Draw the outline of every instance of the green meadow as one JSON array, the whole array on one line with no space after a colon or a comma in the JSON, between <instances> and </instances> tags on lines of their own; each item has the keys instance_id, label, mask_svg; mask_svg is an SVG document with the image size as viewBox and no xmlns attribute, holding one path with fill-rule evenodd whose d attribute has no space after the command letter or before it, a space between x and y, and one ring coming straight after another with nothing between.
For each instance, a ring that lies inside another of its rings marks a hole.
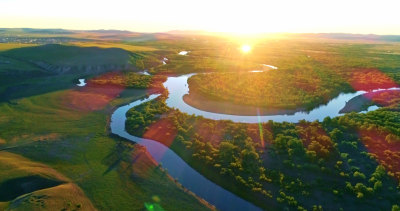
<instances>
[{"instance_id":1,"label":"green meadow","mask_svg":"<svg viewBox=\"0 0 400 211\"><path fill-rule=\"evenodd\" d=\"M113 61L123 63L129 60L128 56L120 56L114 52L125 52L121 49L98 53L92 48L72 49L68 46L64 47L48 46L37 49L17 48L8 51L1 56L11 62L1 67L2 81L2 96L0 106L0 146L2 172L0 179L2 197L0 206L4 209L17 210L89 210L93 209L112 210L145 209L146 204L161 209L201 210L208 208L171 179L163 169L158 167L141 147L134 144L110 135L109 128L109 119L112 112L116 107L146 96L146 89L126 89L116 98L111 100L101 109L88 111L70 107L67 100L71 92L80 92L75 85L79 77L97 75L77 72L60 73L37 67L31 61L45 59L55 65L79 63L86 65L92 65L91 61L111 62L102 60L107 57ZM22 184L31 184L34 188L27 192L21 191ZM4 197L5 190L15 191L13 197ZM142 158L134 162L132 161L135 156L144 153ZM75 55L76 51L82 55ZM106 72L112 69L101 70ZM60 52L54 53L60 48Z\"/></svg>"},{"instance_id":2,"label":"green meadow","mask_svg":"<svg viewBox=\"0 0 400 211\"><path fill-rule=\"evenodd\" d=\"M399 96L396 91L371 97L367 103L384 107L368 113L350 113L334 118L326 118L322 121L290 123L267 122L251 124L212 120L184 113L165 104L166 90L161 84L170 76L192 73L209 73L195 75L189 79L189 104L194 103L201 106L207 101L220 103L288 110L309 110L324 104L341 93L397 86L400 82L400 45L385 38L374 40L343 40L321 35L292 35L268 38L262 37L253 40L251 52L244 53L240 50L244 40L204 34L144 34L114 31L91 31L0 29L0 37L14 37L12 41L0 44L0 209L7 210L205 210L214 208L183 187L155 162L144 147L111 134L110 129L110 116L116 108L155 93L163 93L162 97L131 109L127 115L126 127L129 133L158 141L168 146L195 170L218 185L265 210L397 210L399 206L400 148ZM88 84L84 87L75 86L82 77ZM263 64L277 66L277 70L265 69ZM203 110L213 111L212 106L204 106ZM266 70L260 73L248 73L253 70ZM144 69L153 75L142 75ZM178 55L182 51L188 51L188 55Z\"/></svg>"}]
</instances>

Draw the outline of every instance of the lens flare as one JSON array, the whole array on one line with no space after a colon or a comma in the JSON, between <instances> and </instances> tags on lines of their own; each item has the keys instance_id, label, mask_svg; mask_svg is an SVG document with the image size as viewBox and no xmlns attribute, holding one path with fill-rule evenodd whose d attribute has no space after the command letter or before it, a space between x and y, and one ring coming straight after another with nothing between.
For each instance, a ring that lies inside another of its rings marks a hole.
<instances>
[{"instance_id":1,"label":"lens flare","mask_svg":"<svg viewBox=\"0 0 400 211\"><path fill-rule=\"evenodd\" d=\"M260 117L260 113L259 109L257 109L257 113L258 121L259 130L261 145L264 149L265 146L264 139L263 131L262 122Z\"/></svg>"},{"instance_id":2,"label":"lens flare","mask_svg":"<svg viewBox=\"0 0 400 211\"><path fill-rule=\"evenodd\" d=\"M241 50L243 53L247 53L251 51L251 46L246 44L244 44L243 46L242 44Z\"/></svg>"}]
</instances>

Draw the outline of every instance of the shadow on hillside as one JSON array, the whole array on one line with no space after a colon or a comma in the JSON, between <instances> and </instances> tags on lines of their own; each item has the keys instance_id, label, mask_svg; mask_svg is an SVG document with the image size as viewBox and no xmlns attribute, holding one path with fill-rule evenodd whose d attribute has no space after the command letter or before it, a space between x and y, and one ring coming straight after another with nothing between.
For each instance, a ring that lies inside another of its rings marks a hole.
<instances>
[{"instance_id":1,"label":"shadow on hillside","mask_svg":"<svg viewBox=\"0 0 400 211\"><path fill-rule=\"evenodd\" d=\"M54 44L48 44L40 46L17 48L5 51L0 53L0 57L4 60L10 60L5 63L0 63L0 102L6 102L15 99L32 96L74 87L79 78L91 76L117 70L128 69L134 70L136 68L130 64L131 52L118 48L83 47Z\"/></svg>"},{"instance_id":2,"label":"shadow on hillside","mask_svg":"<svg viewBox=\"0 0 400 211\"><path fill-rule=\"evenodd\" d=\"M108 166L107 170L102 174L105 175L107 174L118 167L122 162L126 164L125 169L125 171L131 169L133 165L137 162L139 158L141 158L144 154L143 148L138 145L134 143L125 143L121 141L117 143L117 144L103 160L104 164L108 165Z\"/></svg>"},{"instance_id":3,"label":"shadow on hillside","mask_svg":"<svg viewBox=\"0 0 400 211\"><path fill-rule=\"evenodd\" d=\"M39 190L57 186L66 182L60 181L59 181L41 177L36 175L34 176L29 176L12 179L6 181L0 184L0 202L3 202L12 200L21 195Z\"/></svg>"}]
</instances>

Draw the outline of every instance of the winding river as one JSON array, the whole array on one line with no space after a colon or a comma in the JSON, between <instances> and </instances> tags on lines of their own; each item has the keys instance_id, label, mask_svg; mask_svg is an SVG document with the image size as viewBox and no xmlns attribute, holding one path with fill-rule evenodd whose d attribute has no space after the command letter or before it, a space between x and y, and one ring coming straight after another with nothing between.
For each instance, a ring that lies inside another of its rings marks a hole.
<instances>
[{"instance_id":1,"label":"winding river","mask_svg":"<svg viewBox=\"0 0 400 211\"><path fill-rule=\"evenodd\" d=\"M332 99L325 105L319 106L308 112L304 111L300 111L293 114L271 115L250 116L215 113L201 110L193 107L185 103L183 99L183 96L189 93L189 87L187 82L188 78L196 74L189 74L175 77L168 77L168 78L164 85L169 91L169 95L166 102L169 107L178 109L182 112L192 115L198 115L209 119L218 120L230 120L235 122L252 123L267 122L270 120L277 122L291 122L295 123L301 120L312 121L318 120L321 121L328 116L332 118L338 116L345 115L339 112L346 104L351 99L357 96L367 93L366 91L358 91L354 93L342 93L337 97ZM379 107L374 105L369 107L366 112L378 109ZM389 89L382 89L372 90L371 92L386 90L394 90L399 88L391 88ZM258 71L250 71L257 73Z\"/></svg>"},{"instance_id":2,"label":"winding river","mask_svg":"<svg viewBox=\"0 0 400 211\"><path fill-rule=\"evenodd\" d=\"M118 108L111 116L111 131L115 134L144 146L156 161L162 164L163 168L168 170L169 175L177 179L182 185L220 210L244 211L247 210L262 210L251 203L235 195L212 182L193 169L174 152L166 146L158 142L130 135L125 131L126 112L131 108L157 98L160 94L154 94L145 99L135 101L127 105ZM278 122L297 122L303 119L308 121L321 120L328 116L333 117L344 115L339 112L345 105L347 101L359 95L366 93L365 91L360 91L353 93L343 93L326 104L318 107L309 112L300 112L290 115L249 116L232 115L215 113L199 110L187 104L183 101L183 95L188 94L189 88L186 80L195 74L190 74L174 77L169 77L163 85L169 90L169 95L166 102L169 107L176 108L185 113L204 116L206 118L217 120L231 120L235 122L255 123L264 122L271 120ZM377 106L370 106L367 111L376 110Z\"/></svg>"},{"instance_id":3,"label":"winding river","mask_svg":"<svg viewBox=\"0 0 400 211\"><path fill-rule=\"evenodd\" d=\"M191 167L174 152L163 144L155 141L134 136L127 133L125 129L126 113L129 109L136 106L154 99L160 95L158 94L154 94L143 100L138 100L117 109L111 116L111 131L115 134L144 146L145 146L147 150L157 162L162 164L163 168L168 169L168 174L177 179L182 185L220 210L244 211L249 210L261 210L261 209L239 197L224 189L207 179Z\"/></svg>"}]
</instances>

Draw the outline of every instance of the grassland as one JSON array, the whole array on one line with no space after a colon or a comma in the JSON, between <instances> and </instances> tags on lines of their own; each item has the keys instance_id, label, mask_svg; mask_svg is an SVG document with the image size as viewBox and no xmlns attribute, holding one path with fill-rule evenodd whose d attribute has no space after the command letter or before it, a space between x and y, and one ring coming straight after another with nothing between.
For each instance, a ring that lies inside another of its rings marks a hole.
<instances>
[{"instance_id":1,"label":"grassland","mask_svg":"<svg viewBox=\"0 0 400 211\"><path fill-rule=\"evenodd\" d=\"M19 210L24 210L28 209L35 210L51 210L72 209L95 210L94 206L81 189L68 178L46 165L32 161L19 155L4 151L2 151L0 161L1 174L0 178L1 182L0 191L0 200L5 203L2 209Z\"/></svg>"},{"instance_id":2,"label":"grassland","mask_svg":"<svg viewBox=\"0 0 400 211\"><path fill-rule=\"evenodd\" d=\"M41 61L47 63L54 65L76 65L78 66L83 64L90 65L118 64L127 64L129 60L129 56L127 51L120 49L116 48L112 49L102 49L94 47L80 48L81 47L53 44L48 45L44 45L26 48L19 48L6 51L8 52L3 52L3 55L15 58L26 60L31 60L36 61L36 63Z\"/></svg>"},{"instance_id":3,"label":"grassland","mask_svg":"<svg viewBox=\"0 0 400 211\"><path fill-rule=\"evenodd\" d=\"M123 49L127 51L134 52L139 52L154 51L158 50L156 48L144 46L138 46L125 44L121 43L103 42L73 42L69 44L81 47L90 47L109 48L116 48Z\"/></svg>"},{"instance_id":4,"label":"grassland","mask_svg":"<svg viewBox=\"0 0 400 211\"><path fill-rule=\"evenodd\" d=\"M234 71L227 73L198 74L189 79L190 94L184 98L186 102L198 108L205 110L217 112L228 112L232 114L255 115L256 109L250 114L246 111L242 112L244 106L259 108L263 114L290 113L300 110L309 110L328 101L342 92L352 92L362 90L397 87L400 81L398 69L400 56L397 52L397 44L377 43L365 44L349 43L339 43L325 44L309 42L289 42L279 50L276 43L264 48L265 53L256 47L253 52L256 56L252 58L254 64L256 60L261 64L271 64L279 67L279 70L272 70L261 73L246 73ZM201 103L205 100L209 103Z\"/></svg>"},{"instance_id":5,"label":"grassland","mask_svg":"<svg viewBox=\"0 0 400 211\"><path fill-rule=\"evenodd\" d=\"M217 101L228 102L232 104L252 106L274 110L282 109L283 110L296 110L301 109L306 110L310 110L319 105L326 103L331 99L335 97L342 91L347 92L352 91L351 86L333 74L321 71L319 72L314 66L314 69L303 69L293 72L282 70L272 70L268 72L260 73L220 73L197 75L191 77L188 81L190 92L188 97L191 98L191 95L201 96L211 101ZM234 113L241 114L240 110L247 110L245 109L239 109ZM212 110L211 107L204 110Z\"/></svg>"},{"instance_id":6,"label":"grassland","mask_svg":"<svg viewBox=\"0 0 400 211\"><path fill-rule=\"evenodd\" d=\"M0 46L0 52L3 51L5 51L18 48L29 47L36 46L36 44L32 44L16 43L1 43Z\"/></svg>"},{"instance_id":7,"label":"grassland","mask_svg":"<svg viewBox=\"0 0 400 211\"><path fill-rule=\"evenodd\" d=\"M16 45L9 45L16 48L0 52L0 90L0 100L3 101L32 95L46 93L47 89L54 90L61 90L71 88L76 83L78 78L90 78L106 72L119 70L122 71L141 71L149 65L161 64L161 60L158 60L157 53L137 52L132 52L117 48L81 47L66 45L52 44L50 45L44 45L20 48ZM5 45L9 44L0 44L0 46Z\"/></svg>"},{"instance_id":8,"label":"grassland","mask_svg":"<svg viewBox=\"0 0 400 211\"><path fill-rule=\"evenodd\" d=\"M1 87L8 94L0 99L0 145L2 156L1 168L8 170L2 171L0 184L11 189L18 190L21 179L26 179L27 184L37 188L26 193L16 191L15 198L2 199L0 206L5 209L18 210L52 210L56 209L87 210L93 209L111 210L146 209L145 204L168 210L204 210L209 208L177 184L152 159L143 148L111 136L108 129L109 117L115 107L145 96L147 89L117 89L118 97L113 93L102 93L105 89L98 87L79 89L74 86L74 79L88 73L75 72L54 74L32 64L28 60L33 59L49 58L48 62L55 63L64 55L64 60L73 63L75 50L53 55L53 50L46 53L50 46L45 46L35 54L36 50L25 48L22 54L8 51L5 57L13 62L5 68L0 68L2 73L12 80L5 80ZM83 59L79 58L82 65L89 65L97 58L89 49ZM99 103L84 100L91 97L104 100ZM21 84L29 83L24 89L12 91ZM82 107L82 101L86 104L95 103L95 106ZM13 67L12 77L8 77L11 71L7 67ZM94 76L99 72L89 72ZM35 77L29 79L29 73ZM36 89L42 85L41 91ZM125 50L116 49L121 53ZM88 49L82 47L82 52ZM35 186L36 183L45 185Z\"/></svg>"},{"instance_id":9,"label":"grassland","mask_svg":"<svg viewBox=\"0 0 400 211\"><path fill-rule=\"evenodd\" d=\"M398 108L398 97L392 96L390 107L365 114L350 114L332 119L327 118L322 122L276 123L244 124L225 121L215 121L187 115L166 107L162 99L136 107L128 112L127 128L130 133L159 141L172 149L197 170L214 182L265 209L331 210L376 209L396 209L400 195L398 186L399 176L397 157L399 153ZM224 100L229 103L235 102L247 105L261 105L256 100L282 99L284 107L298 101L292 108L296 108L307 103L299 92L308 87L315 88L307 91L310 96L328 100L342 91L348 92L397 86L400 64L397 56L387 56L384 52L389 48L394 51L397 45L377 43L364 44L334 42L330 44L314 42L289 42L285 45L275 44L264 52L254 49L259 53L236 74L227 64L222 69L217 65L203 71L228 72L197 75L189 83L191 92L195 90L208 100ZM213 58L213 53L207 54L201 48L199 53L195 50L180 59L181 65L195 66L198 54L209 55L208 60L229 60L233 57L223 55ZM262 63L278 66L278 70L266 72L264 76L243 72L251 70L253 64ZM171 67L172 62L156 70L162 71ZM308 104L311 108L322 102L312 101ZM383 95L378 100L389 103ZM279 95L290 89L289 95ZM373 48L378 52L362 51ZM177 72L185 71L178 67ZM186 62L190 58L195 60Z\"/></svg>"},{"instance_id":10,"label":"grassland","mask_svg":"<svg viewBox=\"0 0 400 211\"><path fill-rule=\"evenodd\" d=\"M134 163L130 161L136 154L137 147L133 145L128 145L117 139L110 137L108 133L108 117L113 108L109 106L103 110L89 112L72 109L65 105L63 99L70 90L55 92L15 101L11 104L3 102L1 106L2 118L1 123L2 139L7 141L1 146L8 151L41 163L45 163L69 177L71 181L80 186L97 209L128 209L132 207L143 207L145 202L150 203L156 203L166 209L189 207L196 209L205 208L198 201L186 193L167 177L165 173L152 162L150 157L146 156ZM145 95L145 90L125 98L121 103ZM5 174L9 179L14 178L14 174ZM152 196L156 196L162 201L153 201ZM45 200L45 204L50 203Z\"/></svg>"},{"instance_id":11,"label":"grassland","mask_svg":"<svg viewBox=\"0 0 400 211\"><path fill-rule=\"evenodd\" d=\"M400 174L397 159L399 155L399 132L398 109L380 110L366 114L352 114L332 119L326 118L323 122L277 123L273 122L253 124L234 123L230 121L216 121L188 115L166 107L162 98L157 101L145 103L130 110L127 115L126 129L132 134L158 141L168 146L202 174L218 184L251 202L265 209L297 209L301 210L324 209L332 210L345 209L390 209L397 205L400 195L398 184Z\"/></svg>"},{"instance_id":12,"label":"grassland","mask_svg":"<svg viewBox=\"0 0 400 211\"><path fill-rule=\"evenodd\" d=\"M28 37L42 37L41 43L53 39L74 41L64 44L19 47L13 44L5 44L0 54L0 62L0 169L0 188L8 187L18 191L21 181L41 185L27 193L15 191L15 198L0 199L0 209L53 209L145 210L147 205L168 210L201 210L209 208L173 181L163 169L155 163L142 147L110 135L108 122L114 108L160 90L159 86L165 74L178 74L194 72L218 72L191 81L190 90L210 94L204 90L214 89L213 96L226 95L228 103L246 95L246 105L257 105L295 108L316 106L343 91L353 91L400 83L398 44L390 43L295 38L279 39L261 39L253 43L252 53L244 54L238 50L243 41L204 35L181 35L159 34L143 35L125 32L12 31L4 32L0 30L0 37L21 33ZM398 101L394 100L390 107L365 114L350 114L321 122L243 124L226 121L215 121L188 115L166 107L162 99L141 105L130 111L127 126L130 133L159 141L169 146L189 164L212 181L265 209L312 210L368 209L385 210L396 209L399 199L399 118ZM244 72L260 68L262 63L277 66L279 70L266 72L260 79ZM75 87L76 80L81 77L88 79L88 86L81 88ZM146 69L158 76L138 76L134 71ZM264 95L282 100L280 103L254 100L263 99ZM297 96L289 101L278 94L289 90L286 96ZM187 56L177 55L183 49L191 52ZM165 57L169 58L166 65L160 61ZM240 91L234 86L242 82ZM92 41L79 39L97 39Z\"/></svg>"}]
</instances>

